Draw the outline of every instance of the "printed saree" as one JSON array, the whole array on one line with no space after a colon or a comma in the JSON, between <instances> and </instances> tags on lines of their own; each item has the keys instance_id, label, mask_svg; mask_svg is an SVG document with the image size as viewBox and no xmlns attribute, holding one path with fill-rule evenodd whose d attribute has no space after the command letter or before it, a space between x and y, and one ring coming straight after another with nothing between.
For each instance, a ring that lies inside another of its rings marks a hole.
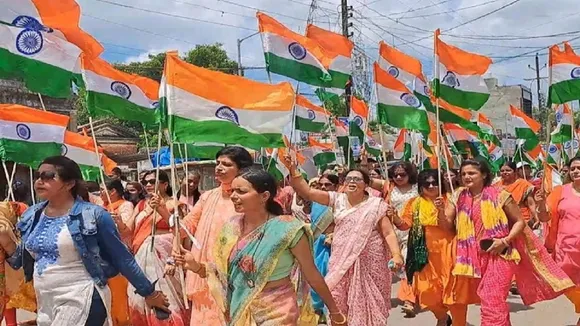
<instances>
[{"instance_id":1,"label":"printed saree","mask_svg":"<svg viewBox=\"0 0 580 326\"><path fill-rule=\"evenodd\" d=\"M509 185L504 185L502 181L498 182L498 186L510 193L515 202L517 203L524 218L527 222L531 217L531 212L525 200L531 195L533 194L535 188L531 183L524 179L519 178L514 182Z\"/></svg>"},{"instance_id":2,"label":"printed saree","mask_svg":"<svg viewBox=\"0 0 580 326\"><path fill-rule=\"evenodd\" d=\"M323 233L334 221L334 216L332 211L329 207L313 202L310 217L311 215L311 228L313 232L314 243L313 247L314 251L314 259L316 267L323 277L327 276L328 268L328 264L331 252L331 246L326 243L327 235ZM314 290L311 290L312 301L314 310L318 313L323 313L325 306L320 297Z\"/></svg>"},{"instance_id":3,"label":"printed saree","mask_svg":"<svg viewBox=\"0 0 580 326\"><path fill-rule=\"evenodd\" d=\"M290 284L272 288L265 288L278 263L280 255L291 246L300 230L304 230L307 236L311 241L311 236L306 224L292 216L279 216L271 219L244 237L240 238L243 216L234 216L231 221L225 224L219 236L214 249L215 263L208 266L208 275L210 288L218 305L224 314L226 324L234 326L254 326L258 325L267 326L285 326L296 325L299 320L306 316L298 316L303 307L298 307L298 299L294 287ZM310 304L309 300L304 303Z\"/></svg>"},{"instance_id":4,"label":"printed saree","mask_svg":"<svg viewBox=\"0 0 580 326\"><path fill-rule=\"evenodd\" d=\"M481 279L482 275L481 262L479 258L479 239L494 239L506 237L510 231L508 219L503 209L506 202L511 199L510 194L495 187L486 187L482 191L479 210L482 226L481 234L476 234L473 211L475 200L467 188L459 188L454 195L453 199L457 212L456 224L457 234L457 255L453 275ZM516 263L516 283L524 304L528 305L555 298L574 285L570 279L554 262L540 241L533 233L531 229L526 226L522 235L512 242L512 246L505 255L499 256L507 261L512 261Z\"/></svg>"}]
</instances>

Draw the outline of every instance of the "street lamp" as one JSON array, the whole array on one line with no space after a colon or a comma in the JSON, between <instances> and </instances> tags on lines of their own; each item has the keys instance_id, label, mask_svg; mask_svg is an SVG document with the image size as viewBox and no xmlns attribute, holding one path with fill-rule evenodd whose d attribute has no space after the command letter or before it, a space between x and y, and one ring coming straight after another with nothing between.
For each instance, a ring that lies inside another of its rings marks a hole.
<instances>
[{"instance_id":1,"label":"street lamp","mask_svg":"<svg viewBox=\"0 0 580 326\"><path fill-rule=\"evenodd\" d=\"M244 70L242 66L241 53L241 43L246 40L260 33L258 32L256 32L254 33L241 39L237 39L237 46L238 66L238 75L240 76L244 76Z\"/></svg>"}]
</instances>

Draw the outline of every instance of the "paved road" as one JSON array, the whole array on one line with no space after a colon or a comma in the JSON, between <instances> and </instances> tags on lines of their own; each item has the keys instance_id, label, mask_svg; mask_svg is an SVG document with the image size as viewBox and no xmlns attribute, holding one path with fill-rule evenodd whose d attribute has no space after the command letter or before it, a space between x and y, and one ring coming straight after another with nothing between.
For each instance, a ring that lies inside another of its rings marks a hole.
<instances>
[{"instance_id":1,"label":"paved road","mask_svg":"<svg viewBox=\"0 0 580 326\"><path fill-rule=\"evenodd\" d=\"M511 308L511 317L513 326L575 326L579 316L574 314L574 309L571 303L563 296L551 301L538 304L531 307L527 307L523 305L519 297L510 295L508 300ZM399 307L395 307L397 300L393 300L393 307L389 321L389 326L396 326L400 325L409 326L428 326L435 325L435 321L432 314L427 311L419 313L415 318L411 319L404 318ZM468 321L470 326L479 326L479 306L471 306L468 313ZM19 312L17 320L22 321L34 318L34 315L26 312ZM392 290L394 294L398 288L397 283ZM362 325L350 325L353 326L364 326ZM5 322L0 325L4 326Z\"/></svg>"}]
</instances>

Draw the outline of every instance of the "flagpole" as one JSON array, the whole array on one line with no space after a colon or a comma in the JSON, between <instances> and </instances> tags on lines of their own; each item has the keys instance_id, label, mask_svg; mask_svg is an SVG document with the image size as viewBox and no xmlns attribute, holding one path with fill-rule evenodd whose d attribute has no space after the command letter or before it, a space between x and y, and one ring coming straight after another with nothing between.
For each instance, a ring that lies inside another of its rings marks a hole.
<instances>
[{"instance_id":1,"label":"flagpole","mask_svg":"<svg viewBox=\"0 0 580 326\"><path fill-rule=\"evenodd\" d=\"M170 147L170 153L171 175L171 182L173 190L173 199L175 207L173 216L174 218L174 241L179 243L181 246L180 239L180 216L178 212L179 208L179 203L177 197L176 166L175 162L174 149L174 143L171 138L168 129L165 129L164 131ZM185 289L185 278L183 268L182 266L178 271L180 284L182 287L182 289ZM187 310L189 307L188 299L186 291L183 291L183 295L184 303ZM177 144L177 145L179 149L179 144Z\"/></svg>"},{"instance_id":2,"label":"flagpole","mask_svg":"<svg viewBox=\"0 0 580 326\"><path fill-rule=\"evenodd\" d=\"M157 194L158 192L159 184L160 162L160 152L162 140L162 126L163 125L159 124L158 135L158 139L157 150L155 160L156 160L155 179L155 184L154 193ZM154 250L155 237L158 213L156 209L154 211L154 217L152 221L151 234L152 242L151 240L150 252L152 253Z\"/></svg>"},{"instance_id":3,"label":"flagpole","mask_svg":"<svg viewBox=\"0 0 580 326\"><path fill-rule=\"evenodd\" d=\"M89 115L89 124L93 141L94 146L95 154L99 163L99 170L101 181L102 186L107 198L109 204L112 204L111 198L105 183L104 166L103 166L99 152L95 134L94 131L93 119Z\"/></svg>"},{"instance_id":4,"label":"flagpole","mask_svg":"<svg viewBox=\"0 0 580 326\"><path fill-rule=\"evenodd\" d=\"M142 124L144 137L145 141L147 154L148 155L148 159L151 163L151 155L147 133L146 131L145 124Z\"/></svg>"},{"instance_id":5,"label":"flagpole","mask_svg":"<svg viewBox=\"0 0 580 326\"><path fill-rule=\"evenodd\" d=\"M441 133L441 138L443 145L444 143L443 156L446 166L446 175L448 179L449 184L451 188L452 194L455 191L452 182L449 171L450 171L450 166L446 155L447 143L446 144L445 139L443 136L443 132L444 132L442 128L438 128L438 134ZM438 165L440 165L440 160L442 159L438 157Z\"/></svg>"},{"instance_id":6,"label":"flagpole","mask_svg":"<svg viewBox=\"0 0 580 326\"><path fill-rule=\"evenodd\" d=\"M384 168L386 180L387 184L389 184L389 176L387 158L386 152L385 150L386 146L383 133L382 125L379 120L379 131L380 135L379 135L381 143L381 152L383 159L385 168Z\"/></svg>"},{"instance_id":7,"label":"flagpole","mask_svg":"<svg viewBox=\"0 0 580 326\"><path fill-rule=\"evenodd\" d=\"M3 160L2 163L5 174L6 179L8 187L8 195L6 199L11 198L13 202L14 200L15 202L12 186L12 180L13 176L11 177L8 171L7 164L6 166L6 161ZM14 172L16 164L14 161L13 164L13 170ZM12 173L12 174L13 175L15 173Z\"/></svg>"},{"instance_id":8,"label":"flagpole","mask_svg":"<svg viewBox=\"0 0 580 326\"><path fill-rule=\"evenodd\" d=\"M33 170L31 166L29 166L30 177L31 193L31 199L34 206L36 203L36 201L34 189L34 179Z\"/></svg>"},{"instance_id":9,"label":"flagpole","mask_svg":"<svg viewBox=\"0 0 580 326\"><path fill-rule=\"evenodd\" d=\"M439 76L440 71L439 70L439 62L437 52L438 44L438 40L439 30L436 30L434 37L434 76L440 83ZM437 132L437 141L436 139L437 145L436 154L438 158L437 162L438 168L437 166L438 172L438 184L440 185L442 184L440 155L441 149L441 139L440 132ZM439 129L440 123L440 115L439 92L439 85L438 83L435 85L436 89L436 128ZM439 196L442 196L442 187L439 187Z\"/></svg>"},{"instance_id":10,"label":"flagpole","mask_svg":"<svg viewBox=\"0 0 580 326\"><path fill-rule=\"evenodd\" d=\"M45 105L43 101L42 95L39 93L36 94L38 95L41 105L41 106L44 112L45 111L46 111Z\"/></svg>"}]
</instances>

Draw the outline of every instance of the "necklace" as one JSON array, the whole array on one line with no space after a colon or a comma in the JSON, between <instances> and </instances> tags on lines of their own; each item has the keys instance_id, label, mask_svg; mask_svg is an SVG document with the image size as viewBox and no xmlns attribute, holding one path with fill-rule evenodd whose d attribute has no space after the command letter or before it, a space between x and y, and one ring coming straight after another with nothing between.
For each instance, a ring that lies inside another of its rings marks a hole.
<instances>
[{"instance_id":1,"label":"necklace","mask_svg":"<svg viewBox=\"0 0 580 326\"><path fill-rule=\"evenodd\" d=\"M251 236L246 242L246 246L253 240L257 239L257 242L252 251L251 255L241 255L241 250L244 248L240 248L240 240L236 245L236 254L238 255L233 265L237 265L248 286L253 289L255 286L257 269L255 263L255 256L259 248L264 237L264 228L270 217L264 223L256 228L252 231L247 234L246 237ZM243 221L242 229L241 231L245 229L245 221ZM251 235L252 232L258 232L254 235Z\"/></svg>"}]
</instances>

